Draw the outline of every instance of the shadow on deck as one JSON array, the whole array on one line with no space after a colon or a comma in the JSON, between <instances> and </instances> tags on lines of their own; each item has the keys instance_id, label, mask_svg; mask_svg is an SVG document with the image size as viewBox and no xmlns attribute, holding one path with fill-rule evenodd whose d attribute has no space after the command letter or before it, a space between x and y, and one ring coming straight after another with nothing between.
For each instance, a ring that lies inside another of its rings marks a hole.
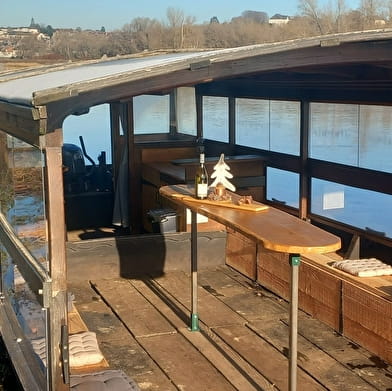
<instances>
[{"instance_id":1,"label":"shadow on deck","mask_svg":"<svg viewBox=\"0 0 392 391\"><path fill-rule=\"evenodd\" d=\"M137 382L141 390L268 390L288 390L288 303L226 266L219 266L212 269L205 269L199 272L199 312L201 332L188 331L190 303L190 279L188 273L181 271L167 272L158 277L133 279L117 278L70 282L69 289L75 296L75 305L89 330L96 332L100 347L111 368L120 369ZM392 367L313 318L300 311L299 320L298 359L298 390L392 390Z\"/></svg>"}]
</instances>

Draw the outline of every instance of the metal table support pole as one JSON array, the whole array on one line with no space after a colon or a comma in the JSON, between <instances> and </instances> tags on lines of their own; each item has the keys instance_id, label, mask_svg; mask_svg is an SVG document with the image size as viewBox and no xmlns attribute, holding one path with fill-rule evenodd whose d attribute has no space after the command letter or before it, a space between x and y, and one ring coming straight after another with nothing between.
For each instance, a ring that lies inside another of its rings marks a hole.
<instances>
[{"instance_id":1,"label":"metal table support pole","mask_svg":"<svg viewBox=\"0 0 392 391\"><path fill-rule=\"evenodd\" d=\"M191 331L199 331L199 322L197 308L198 301L197 294L197 235L197 213L191 210L191 325L190 327Z\"/></svg>"},{"instance_id":2,"label":"metal table support pole","mask_svg":"<svg viewBox=\"0 0 392 391\"><path fill-rule=\"evenodd\" d=\"M297 391L297 343L298 321L298 280L300 260L300 254L289 254L289 259L291 272L291 276L290 309L290 320L289 349L289 391Z\"/></svg>"}]
</instances>

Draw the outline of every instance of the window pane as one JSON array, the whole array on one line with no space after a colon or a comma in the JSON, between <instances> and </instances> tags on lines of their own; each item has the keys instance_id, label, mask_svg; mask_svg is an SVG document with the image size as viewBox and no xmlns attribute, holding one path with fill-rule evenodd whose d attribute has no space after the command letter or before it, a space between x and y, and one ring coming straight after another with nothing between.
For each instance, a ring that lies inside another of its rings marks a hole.
<instances>
[{"instance_id":1,"label":"window pane","mask_svg":"<svg viewBox=\"0 0 392 391\"><path fill-rule=\"evenodd\" d=\"M150 95L136 96L133 101L134 113L134 122L135 134L146 134L169 133L170 127L170 100L169 95L160 96Z\"/></svg>"},{"instance_id":2,"label":"window pane","mask_svg":"<svg viewBox=\"0 0 392 391\"><path fill-rule=\"evenodd\" d=\"M110 116L109 104L103 104L90 109L89 113L77 116L73 115L66 118L63 125L64 143L74 144L80 146L79 136L82 136L86 147L87 154L98 164L98 157L102 151L106 151L106 159L109 164L112 160L111 155Z\"/></svg>"},{"instance_id":3,"label":"window pane","mask_svg":"<svg viewBox=\"0 0 392 391\"><path fill-rule=\"evenodd\" d=\"M39 261L43 268L47 269L47 244L46 219L44 199L44 182L43 175L44 157L42 152L37 148L23 142L0 131L0 199L1 211L15 232L31 254Z\"/></svg>"},{"instance_id":4,"label":"window pane","mask_svg":"<svg viewBox=\"0 0 392 391\"><path fill-rule=\"evenodd\" d=\"M182 87L177 89L176 101L177 113L177 120L178 132L196 136L197 135L196 116L195 88L191 87Z\"/></svg>"},{"instance_id":5,"label":"window pane","mask_svg":"<svg viewBox=\"0 0 392 391\"><path fill-rule=\"evenodd\" d=\"M228 104L228 98L219 97L215 97L203 96L203 138L208 139L224 142L229 142L229 131Z\"/></svg>"},{"instance_id":6,"label":"window pane","mask_svg":"<svg viewBox=\"0 0 392 391\"><path fill-rule=\"evenodd\" d=\"M269 167L267 167L267 173L266 177L267 181L267 188L266 186L267 194L267 200L281 202L289 206L297 208L299 207L299 174L287 171Z\"/></svg>"},{"instance_id":7,"label":"window pane","mask_svg":"<svg viewBox=\"0 0 392 391\"><path fill-rule=\"evenodd\" d=\"M5 247L0 244L0 252L2 287L2 293L6 299L11 305L18 321L25 341L29 341L33 349L37 354L34 358L38 360L39 366L45 375L46 354L42 347L49 343L46 333L46 321L45 312L38 300L37 295L24 278L10 256Z\"/></svg>"},{"instance_id":8,"label":"window pane","mask_svg":"<svg viewBox=\"0 0 392 391\"><path fill-rule=\"evenodd\" d=\"M376 106L360 105L360 112L359 126L360 132L360 155L359 166L366 168L389 172L392 172L392 107L386 106Z\"/></svg>"},{"instance_id":9,"label":"window pane","mask_svg":"<svg viewBox=\"0 0 392 391\"><path fill-rule=\"evenodd\" d=\"M299 156L300 151L300 102L276 101L270 101L270 150L272 151L290 154Z\"/></svg>"},{"instance_id":10,"label":"window pane","mask_svg":"<svg viewBox=\"0 0 392 391\"><path fill-rule=\"evenodd\" d=\"M312 213L316 214L356 227L363 229L367 228L382 233L389 237L392 237L392 227L390 222L392 221L392 196L385 194L348 186L313 178L312 181L312 194L311 209Z\"/></svg>"},{"instance_id":11,"label":"window pane","mask_svg":"<svg viewBox=\"0 0 392 391\"><path fill-rule=\"evenodd\" d=\"M265 100L247 99L243 99L237 98L236 101L236 144L262 149L269 150L269 101Z\"/></svg>"},{"instance_id":12,"label":"window pane","mask_svg":"<svg viewBox=\"0 0 392 391\"><path fill-rule=\"evenodd\" d=\"M311 112L310 119L310 155L312 158L350 165L358 165L358 105L335 104L319 103L311 103L310 108Z\"/></svg>"}]
</instances>

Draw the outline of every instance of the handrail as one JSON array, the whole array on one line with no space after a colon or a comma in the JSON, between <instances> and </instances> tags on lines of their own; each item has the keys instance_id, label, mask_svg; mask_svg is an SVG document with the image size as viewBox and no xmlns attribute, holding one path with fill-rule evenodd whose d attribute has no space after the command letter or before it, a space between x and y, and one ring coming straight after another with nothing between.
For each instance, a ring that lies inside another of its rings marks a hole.
<instances>
[{"instance_id":1,"label":"handrail","mask_svg":"<svg viewBox=\"0 0 392 391\"><path fill-rule=\"evenodd\" d=\"M39 293L45 282L50 282L50 277L47 271L43 267L32 255L15 233L13 229L2 212L0 212L0 240L13 260L17 265L20 272L24 278L29 284L30 288L36 293Z\"/></svg>"}]
</instances>

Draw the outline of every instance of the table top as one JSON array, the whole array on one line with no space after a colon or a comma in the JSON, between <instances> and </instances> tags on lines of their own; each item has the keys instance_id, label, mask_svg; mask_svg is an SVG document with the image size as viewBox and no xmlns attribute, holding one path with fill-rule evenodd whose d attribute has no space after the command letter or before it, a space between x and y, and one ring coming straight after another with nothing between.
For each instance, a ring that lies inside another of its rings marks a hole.
<instances>
[{"instance_id":1,"label":"table top","mask_svg":"<svg viewBox=\"0 0 392 391\"><path fill-rule=\"evenodd\" d=\"M239 232L252 239L259 241L267 249L280 252L304 254L309 253L324 253L336 251L341 248L341 242L340 238L292 215L270 206L266 209L257 212L253 211L228 208L217 205L204 204L196 202L184 200L179 195L189 195L194 194L193 189L186 185L175 185L171 186L165 186L160 188L160 194L165 197L176 203L216 221Z\"/></svg>"}]
</instances>

